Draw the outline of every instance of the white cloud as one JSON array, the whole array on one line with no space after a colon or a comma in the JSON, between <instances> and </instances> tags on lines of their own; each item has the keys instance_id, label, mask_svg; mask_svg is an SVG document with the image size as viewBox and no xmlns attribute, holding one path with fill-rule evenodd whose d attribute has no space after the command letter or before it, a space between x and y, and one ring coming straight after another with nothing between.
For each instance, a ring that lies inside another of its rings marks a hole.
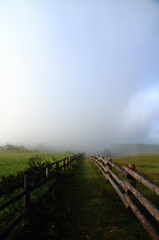
<instances>
[{"instance_id":1,"label":"white cloud","mask_svg":"<svg viewBox=\"0 0 159 240\"><path fill-rule=\"evenodd\" d=\"M46 142L50 145L77 146L88 148L104 148L108 144L128 139L135 142L148 140L150 143L153 135L158 142L155 132L157 128L158 114L158 85L153 85L159 82L159 24L159 6L156 2L148 0L110 1L95 0L91 1L50 1L39 0L27 1L0 1L0 31L2 36L0 40L0 102L1 116L0 120L1 144L12 141L21 141L25 146L25 142Z\"/></svg>"},{"instance_id":2,"label":"white cloud","mask_svg":"<svg viewBox=\"0 0 159 240\"><path fill-rule=\"evenodd\" d=\"M156 130L157 132L158 126L159 116L159 112L158 108L159 104L159 85L157 85L142 91L144 90L142 90L135 94L132 98L128 103L125 113L124 120L124 130L126 137L126 138L130 139L132 138L139 139L139 141L144 141L145 137L147 141L148 135L149 137L149 141L151 141L150 137L152 134L151 132ZM159 139L155 139L158 141L159 143Z\"/></svg>"}]
</instances>

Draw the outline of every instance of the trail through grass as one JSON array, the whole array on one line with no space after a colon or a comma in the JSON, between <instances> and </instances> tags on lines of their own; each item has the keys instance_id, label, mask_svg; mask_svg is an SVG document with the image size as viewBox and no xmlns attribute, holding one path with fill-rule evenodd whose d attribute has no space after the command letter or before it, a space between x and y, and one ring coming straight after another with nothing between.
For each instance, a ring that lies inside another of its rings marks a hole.
<instances>
[{"instance_id":1,"label":"trail through grass","mask_svg":"<svg viewBox=\"0 0 159 240\"><path fill-rule=\"evenodd\" d=\"M94 164L87 159L84 159L74 163L68 172L60 175L55 185L44 200L43 202L39 203L37 207L24 221L22 225L26 222L27 224L12 235L6 240L17 240L21 239L26 240L30 239L31 240L37 239L42 240L96 240L150 240L150 238L140 223L132 212L126 209L124 205L111 185L107 182L105 178Z\"/></svg>"},{"instance_id":2,"label":"trail through grass","mask_svg":"<svg viewBox=\"0 0 159 240\"><path fill-rule=\"evenodd\" d=\"M113 188L106 180L104 176L99 171L95 165L90 160L83 160L78 162L61 180L60 186L57 186L57 190L58 214L56 215L55 232L58 236L53 239L68 240L84 239L99 240L110 239L114 240L125 239L137 239L135 240L144 239L150 239L145 231L134 215L130 211L126 209Z\"/></svg>"}]
</instances>

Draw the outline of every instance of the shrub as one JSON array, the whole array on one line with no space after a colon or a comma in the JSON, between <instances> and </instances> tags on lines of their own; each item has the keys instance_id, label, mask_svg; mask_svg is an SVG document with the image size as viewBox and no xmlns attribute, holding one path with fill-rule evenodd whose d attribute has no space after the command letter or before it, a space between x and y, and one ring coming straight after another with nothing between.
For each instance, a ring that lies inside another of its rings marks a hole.
<instances>
[{"instance_id":1,"label":"shrub","mask_svg":"<svg viewBox=\"0 0 159 240\"><path fill-rule=\"evenodd\" d=\"M15 175L11 174L8 176L3 176L1 181L0 184L0 191L1 195L11 195L15 190L19 188L23 188L24 183L24 172L27 171L32 171L37 170L41 167L51 163L55 161L54 155L51 159L47 160L43 157L36 155L30 158L29 157L28 163L29 167L21 171L17 172L17 174ZM42 180L45 176L45 171L41 171L43 172L39 172L38 174L32 175L31 181L33 185L37 183Z\"/></svg>"}]
</instances>

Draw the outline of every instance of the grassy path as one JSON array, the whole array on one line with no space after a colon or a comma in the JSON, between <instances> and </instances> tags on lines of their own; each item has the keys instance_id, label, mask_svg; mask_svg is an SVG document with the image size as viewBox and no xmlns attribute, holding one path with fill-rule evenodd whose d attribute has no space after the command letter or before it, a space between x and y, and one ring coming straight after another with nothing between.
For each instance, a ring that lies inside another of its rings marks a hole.
<instances>
[{"instance_id":1,"label":"grassy path","mask_svg":"<svg viewBox=\"0 0 159 240\"><path fill-rule=\"evenodd\" d=\"M97 168L90 160L83 160L75 164L73 168L60 179L60 186L57 186L57 191L58 212L56 216L56 223L54 229L56 236L52 239L67 240L80 240L85 239L96 240L113 239L111 240L128 239L138 240L141 239L150 239L144 231L141 225L137 222L136 217L127 210L125 208L123 204L114 190Z\"/></svg>"},{"instance_id":2,"label":"grassy path","mask_svg":"<svg viewBox=\"0 0 159 240\"><path fill-rule=\"evenodd\" d=\"M6 240L52 240L107 240L105 239L114 240L150 240L150 238L145 231L140 223L132 213L126 209L124 205L119 198L112 186L107 182L105 178L94 164L87 159L84 159L74 163L67 173L60 175L56 183L47 195L47 196L43 201L39 203L32 213L24 220L25 222L24 226L8 238Z\"/></svg>"}]
</instances>

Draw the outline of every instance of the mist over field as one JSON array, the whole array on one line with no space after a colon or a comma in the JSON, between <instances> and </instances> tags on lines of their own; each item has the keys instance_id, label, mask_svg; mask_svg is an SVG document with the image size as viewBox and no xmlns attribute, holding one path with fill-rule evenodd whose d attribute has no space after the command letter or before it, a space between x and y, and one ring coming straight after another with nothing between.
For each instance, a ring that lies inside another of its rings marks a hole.
<instances>
[{"instance_id":1,"label":"mist over field","mask_svg":"<svg viewBox=\"0 0 159 240\"><path fill-rule=\"evenodd\" d=\"M154 0L110 0L76 1L22 0L9 1L1 0L0 5L0 129L0 146L8 143L22 145L31 148L37 147L51 151L65 151L70 150L76 152L84 151L90 154L101 153L105 148L111 149L118 144L159 144L159 2Z\"/></svg>"}]
</instances>

